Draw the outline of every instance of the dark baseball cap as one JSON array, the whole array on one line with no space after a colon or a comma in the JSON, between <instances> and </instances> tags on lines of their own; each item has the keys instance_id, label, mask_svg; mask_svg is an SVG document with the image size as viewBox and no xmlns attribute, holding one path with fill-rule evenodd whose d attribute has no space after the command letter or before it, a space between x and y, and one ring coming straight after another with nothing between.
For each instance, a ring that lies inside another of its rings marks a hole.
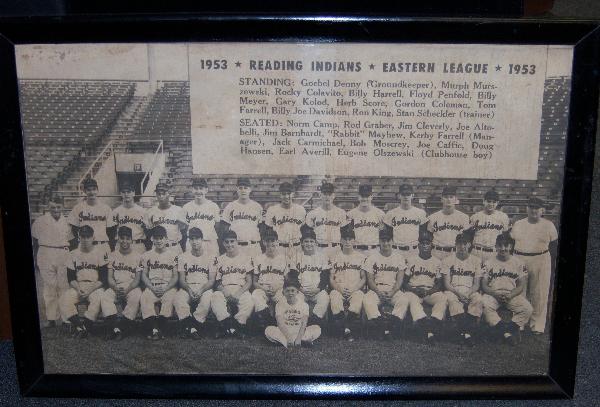
<instances>
[{"instance_id":1,"label":"dark baseball cap","mask_svg":"<svg viewBox=\"0 0 600 407\"><path fill-rule=\"evenodd\" d=\"M326 194L330 194L334 193L335 189L335 187L332 183L328 183L326 182L322 184L321 189L321 193Z\"/></svg>"},{"instance_id":2,"label":"dark baseball cap","mask_svg":"<svg viewBox=\"0 0 600 407\"><path fill-rule=\"evenodd\" d=\"M251 186L250 179L246 177L241 177L243 178L238 178L237 182L237 186L245 186L249 187Z\"/></svg>"},{"instance_id":3,"label":"dark baseball cap","mask_svg":"<svg viewBox=\"0 0 600 407\"><path fill-rule=\"evenodd\" d=\"M118 237L127 237L131 238L132 236L132 229L126 226L122 226L120 227L119 228L117 234Z\"/></svg>"},{"instance_id":4,"label":"dark baseball cap","mask_svg":"<svg viewBox=\"0 0 600 407\"><path fill-rule=\"evenodd\" d=\"M223 240L230 239L238 240L237 239L237 235L234 231L230 229L225 232L223 236Z\"/></svg>"},{"instance_id":5,"label":"dark baseball cap","mask_svg":"<svg viewBox=\"0 0 600 407\"><path fill-rule=\"evenodd\" d=\"M355 233L354 228L352 224L348 224L343 226L340 228L340 234L342 239L355 239Z\"/></svg>"},{"instance_id":6,"label":"dark baseball cap","mask_svg":"<svg viewBox=\"0 0 600 407\"><path fill-rule=\"evenodd\" d=\"M119 190L122 192L129 191L135 191L135 190L132 184L128 182L123 182L120 186Z\"/></svg>"},{"instance_id":7,"label":"dark baseball cap","mask_svg":"<svg viewBox=\"0 0 600 407\"><path fill-rule=\"evenodd\" d=\"M92 178L86 178L83 182L83 189L85 190L89 188L98 188L98 185L96 180Z\"/></svg>"},{"instance_id":8,"label":"dark baseball cap","mask_svg":"<svg viewBox=\"0 0 600 407\"><path fill-rule=\"evenodd\" d=\"M484 200L489 201L499 201L499 195L497 191L493 190L490 190L486 192L484 196Z\"/></svg>"},{"instance_id":9,"label":"dark baseball cap","mask_svg":"<svg viewBox=\"0 0 600 407\"><path fill-rule=\"evenodd\" d=\"M78 235L81 237L92 237L94 234L94 230L91 226L87 225L84 225L80 227L78 231Z\"/></svg>"},{"instance_id":10,"label":"dark baseball cap","mask_svg":"<svg viewBox=\"0 0 600 407\"><path fill-rule=\"evenodd\" d=\"M534 196L533 196L529 198L527 206L533 208L540 208L544 207L545 203L541 198Z\"/></svg>"},{"instance_id":11,"label":"dark baseball cap","mask_svg":"<svg viewBox=\"0 0 600 407\"><path fill-rule=\"evenodd\" d=\"M301 233L301 240L307 239L308 238L316 240L316 234L313 228L312 228L305 224L303 224L300 229Z\"/></svg>"},{"instance_id":12,"label":"dark baseball cap","mask_svg":"<svg viewBox=\"0 0 600 407\"><path fill-rule=\"evenodd\" d=\"M285 183L280 184L279 188L279 192L284 193L290 193L294 191L294 188L292 184L288 182L283 182Z\"/></svg>"},{"instance_id":13,"label":"dark baseball cap","mask_svg":"<svg viewBox=\"0 0 600 407\"><path fill-rule=\"evenodd\" d=\"M166 229L162 226L158 225L153 228L151 234L153 238L160 238L167 237L167 233Z\"/></svg>"},{"instance_id":14,"label":"dark baseball cap","mask_svg":"<svg viewBox=\"0 0 600 407\"><path fill-rule=\"evenodd\" d=\"M284 280L283 288L291 287L295 287L296 289L300 290L301 285L300 284L298 274L295 270L290 270L292 271L289 271Z\"/></svg>"},{"instance_id":15,"label":"dark baseball cap","mask_svg":"<svg viewBox=\"0 0 600 407\"><path fill-rule=\"evenodd\" d=\"M276 231L271 228L268 228L262 235L261 237L263 241L274 241L278 240L278 235Z\"/></svg>"},{"instance_id":16,"label":"dark baseball cap","mask_svg":"<svg viewBox=\"0 0 600 407\"><path fill-rule=\"evenodd\" d=\"M424 230L426 231L421 232L418 239L420 243L421 242L432 242L433 240L433 235L430 231Z\"/></svg>"},{"instance_id":17,"label":"dark baseball cap","mask_svg":"<svg viewBox=\"0 0 600 407\"><path fill-rule=\"evenodd\" d=\"M203 234L200 228L196 227L192 227L188 232L188 236L190 239L193 238L197 238L201 239L203 238Z\"/></svg>"},{"instance_id":18,"label":"dark baseball cap","mask_svg":"<svg viewBox=\"0 0 600 407\"><path fill-rule=\"evenodd\" d=\"M388 241L393 239L393 229L389 227L384 227L383 229L379 230L379 239L381 240Z\"/></svg>"},{"instance_id":19,"label":"dark baseball cap","mask_svg":"<svg viewBox=\"0 0 600 407\"><path fill-rule=\"evenodd\" d=\"M443 196L456 196L457 191L456 187L452 186L446 186L443 188L442 195Z\"/></svg>"},{"instance_id":20,"label":"dark baseball cap","mask_svg":"<svg viewBox=\"0 0 600 407\"><path fill-rule=\"evenodd\" d=\"M165 183L158 183L155 188L155 192L162 191L168 192L169 190L169 188L167 184Z\"/></svg>"},{"instance_id":21,"label":"dark baseball cap","mask_svg":"<svg viewBox=\"0 0 600 407\"><path fill-rule=\"evenodd\" d=\"M206 188L208 185L206 179L202 178L194 178L192 181L192 186L195 187Z\"/></svg>"},{"instance_id":22,"label":"dark baseball cap","mask_svg":"<svg viewBox=\"0 0 600 407\"><path fill-rule=\"evenodd\" d=\"M461 243L470 243L471 240L469 238L466 233L460 233L456 236L455 241L456 244Z\"/></svg>"},{"instance_id":23,"label":"dark baseball cap","mask_svg":"<svg viewBox=\"0 0 600 407\"><path fill-rule=\"evenodd\" d=\"M367 184L363 185L360 185L359 188L358 192L361 197L368 197L372 195L372 186Z\"/></svg>"},{"instance_id":24,"label":"dark baseball cap","mask_svg":"<svg viewBox=\"0 0 600 407\"><path fill-rule=\"evenodd\" d=\"M399 193L402 195L409 195L413 193L413 188L411 185L407 184L401 184L399 188Z\"/></svg>"}]
</instances>

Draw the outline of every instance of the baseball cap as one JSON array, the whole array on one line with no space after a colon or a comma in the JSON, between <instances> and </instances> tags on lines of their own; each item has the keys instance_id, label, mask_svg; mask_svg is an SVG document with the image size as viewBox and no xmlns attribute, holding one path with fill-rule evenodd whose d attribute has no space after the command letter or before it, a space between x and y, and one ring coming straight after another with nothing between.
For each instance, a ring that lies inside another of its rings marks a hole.
<instances>
[{"instance_id":1,"label":"baseball cap","mask_svg":"<svg viewBox=\"0 0 600 407\"><path fill-rule=\"evenodd\" d=\"M169 191L169 187L164 183L158 183L155 188L155 192L162 191L168 192Z\"/></svg>"},{"instance_id":2,"label":"baseball cap","mask_svg":"<svg viewBox=\"0 0 600 407\"><path fill-rule=\"evenodd\" d=\"M87 225L84 225L79 228L78 235L81 237L86 237L84 238L91 237L94 235L94 230L91 226Z\"/></svg>"},{"instance_id":3,"label":"baseball cap","mask_svg":"<svg viewBox=\"0 0 600 407\"><path fill-rule=\"evenodd\" d=\"M200 228L196 227L193 227L189 230L188 235L188 236L191 240L191 238L198 238L202 239L203 238L203 234Z\"/></svg>"},{"instance_id":4,"label":"baseball cap","mask_svg":"<svg viewBox=\"0 0 600 407\"><path fill-rule=\"evenodd\" d=\"M237 182L237 186L245 186L249 187L251 186L250 179L245 177L241 177L243 178L238 178Z\"/></svg>"},{"instance_id":5,"label":"baseball cap","mask_svg":"<svg viewBox=\"0 0 600 407\"><path fill-rule=\"evenodd\" d=\"M298 273L294 270L290 270L292 271L289 271L284 281L283 288L290 287L294 287L299 290L300 288L300 284L298 276Z\"/></svg>"},{"instance_id":6,"label":"baseball cap","mask_svg":"<svg viewBox=\"0 0 600 407\"><path fill-rule=\"evenodd\" d=\"M340 228L340 234L342 239L355 239L355 233L354 228L352 224L348 224L341 227Z\"/></svg>"},{"instance_id":7,"label":"baseball cap","mask_svg":"<svg viewBox=\"0 0 600 407\"><path fill-rule=\"evenodd\" d=\"M509 245L514 245L514 238L513 240L509 233L501 233L497 236L496 241L496 243L494 243L498 246Z\"/></svg>"},{"instance_id":8,"label":"baseball cap","mask_svg":"<svg viewBox=\"0 0 600 407\"><path fill-rule=\"evenodd\" d=\"M301 240L308 239L308 238L316 240L316 234L314 230L314 229L305 224L303 224L300 229L301 233Z\"/></svg>"},{"instance_id":9,"label":"baseball cap","mask_svg":"<svg viewBox=\"0 0 600 407\"><path fill-rule=\"evenodd\" d=\"M225 232L223 236L223 240L230 239L238 240L237 239L237 235L234 230L229 230Z\"/></svg>"},{"instance_id":10,"label":"baseball cap","mask_svg":"<svg viewBox=\"0 0 600 407\"><path fill-rule=\"evenodd\" d=\"M203 178L194 178L192 181L192 187L196 187L205 188L208 186L207 181Z\"/></svg>"},{"instance_id":11,"label":"baseball cap","mask_svg":"<svg viewBox=\"0 0 600 407\"><path fill-rule=\"evenodd\" d=\"M122 226L120 227L119 228L117 234L118 237L132 237L132 229L126 226Z\"/></svg>"},{"instance_id":12,"label":"baseball cap","mask_svg":"<svg viewBox=\"0 0 600 407\"><path fill-rule=\"evenodd\" d=\"M364 184L366 185L361 185L359 186L359 190L358 192L361 197L367 197L372 195L372 186L370 185Z\"/></svg>"},{"instance_id":13,"label":"baseball cap","mask_svg":"<svg viewBox=\"0 0 600 407\"><path fill-rule=\"evenodd\" d=\"M276 231L271 228L269 228L263 233L262 238L262 240L265 241L274 241L278 240L278 235Z\"/></svg>"},{"instance_id":14,"label":"baseball cap","mask_svg":"<svg viewBox=\"0 0 600 407\"><path fill-rule=\"evenodd\" d=\"M123 182L120 186L119 190L122 192L129 191L135 191L132 184L128 182Z\"/></svg>"},{"instance_id":15,"label":"baseball cap","mask_svg":"<svg viewBox=\"0 0 600 407\"><path fill-rule=\"evenodd\" d=\"M294 188L292 184L288 182L283 182L279 187L279 192L286 193L290 193L294 191Z\"/></svg>"},{"instance_id":16,"label":"baseball cap","mask_svg":"<svg viewBox=\"0 0 600 407\"><path fill-rule=\"evenodd\" d=\"M167 237L167 233L166 230L163 226L157 225L159 226L155 226L152 230L152 237L155 238L160 238Z\"/></svg>"},{"instance_id":17,"label":"baseball cap","mask_svg":"<svg viewBox=\"0 0 600 407\"><path fill-rule=\"evenodd\" d=\"M420 233L419 238L418 237L419 242L432 242L433 240L433 234L427 230Z\"/></svg>"},{"instance_id":18,"label":"baseball cap","mask_svg":"<svg viewBox=\"0 0 600 407\"><path fill-rule=\"evenodd\" d=\"M335 189L334 185L326 182L327 183L323 183L321 187L321 193L326 194L330 194L334 193Z\"/></svg>"},{"instance_id":19,"label":"baseball cap","mask_svg":"<svg viewBox=\"0 0 600 407\"><path fill-rule=\"evenodd\" d=\"M388 241L393 239L393 229L389 227L384 227L383 229L379 230L379 239L381 240Z\"/></svg>"},{"instance_id":20,"label":"baseball cap","mask_svg":"<svg viewBox=\"0 0 600 407\"><path fill-rule=\"evenodd\" d=\"M399 188L399 193L402 195L408 195L413 193L413 188L411 185L407 184L401 184Z\"/></svg>"},{"instance_id":21,"label":"baseball cap","mask_svg":"<svg viewBox=\"0 0 600 407\"><path fill-rule=\"evenodd\" d=\"M89 188L98 188L98 185L96 180L91 178L86 178L83 182L83 189L85 190Z\"/></svg>"},{"instance_id":22,"label":"baseball cap","mask_svg":"<svg viewBox=\"0 0 600 407\"><path fill-rule=\"evenodd\" d=\"M466 233L460 233L456 236L455 241L456 244L461 243L470 243L470 240Z\"/></svg>"},{"instance_id":23,"label":"baseball cap","mask_svg":"<svg viewBox=\"0 0 600 407\"><path fill-rule=\"evenodd\" d=\"M529 198L527 206L533 208L539 208L544 207L545 203L544 202L541 198L534 196L533 196Z\"/></svg>"},{"instance_id":24,"label":"baseball cap","mask_svg":"<svg viewBox=\"0 0 600 407\"><path fill-rule=\"evenodd\" d=\"M443 196L456 196L457 191L456 187L452 186L446 186L443 188L442 195Z\"/></svg>"},{"instance_id":25,"label":"baseball cap","mask_svg":"<svg viewBox=\"0 0 600 407\"><path fill-rule=\"evenodd\" d=\"M486 192L484 196L484 200L491 201L499 201L499 195L497 191L493 190L490 190Z\"/></svg>"}]
</instances>

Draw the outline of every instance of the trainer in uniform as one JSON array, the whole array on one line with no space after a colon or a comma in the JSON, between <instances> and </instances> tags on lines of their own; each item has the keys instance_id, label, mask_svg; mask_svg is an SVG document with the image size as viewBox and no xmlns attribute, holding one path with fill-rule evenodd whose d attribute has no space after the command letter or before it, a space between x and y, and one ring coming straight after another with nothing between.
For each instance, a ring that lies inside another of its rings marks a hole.
<instances>
[{"instance_id":1,"label":"trainer in uniform","mask_svg":"<svg viewBox=\"0 0 600 407\"><path fill-rule=\"evenodd\" d=\"M237 181L237 191L238 199L226 205L223 211L222 217L222 221L228 224L231 230L235 232L237 239L238 250L251 258L261 255L259 224L263 222L263 209L261 205L255 201L250 199L251 187L249 178L239 178Z\"/></svg>"},{"instance_id":2,"label":"trainer in uniform","mask_svg":"<svg viewBox=\"0 0 600 407\"><path fill-rule=\"evenodd\" d=\"M348 212L348 218L353 225L354 232L356 236L355 242L355 249L359 251L366 256L374 252L378 251L379 235L379 230L382 225L382 221L385 213L372 205L372 185L359 185L359 205Z\"/></svg>"},{"instance_id":3,"label":"trainer in uniform","mask_svg":"<svg viewBox=\"0 0 600 407\"><path fill-rule=\"evenodd\" d=\"M182 208L170 202L170 198L169 187L163 183L159 183L155 189L157 200L157 205L149 208L146 214L146 225L148 230L151 230L157 226L162 226L167 233L166 237L165 248L174 249L176 254L180 254L185 248L185 243L184 239L186 235L187 225L184 213Z\"/></svg>"},{"instance_id":4,"label":"trainer in uniform","mask_svg":"<svg viewBox=\"0 0 600 407\"><path fill-rule=\"evenodd\" d=\"M485 193L483 202L484 209L472 215L470 219L470 224L474 233L473 242L473 254L481 258L483 262L495 257L495 252L496 238L502 233L508 231L510 223L507 214L496 209L499 201L499 194L494 190L490 190Z\"/></svg>"},{"instance_id":5,"label":"trainer in uniform","mask_svg":"<svg viewBox=\"0 0 600 407\"><path fill-rule=\"evenodd\" d=\"M101 245L106 252L110 252L109 239L107 233L108 224L112 210L109 206L102 202L97 198L98 192L98 184L93 178L88 178L83 181L83 188L86 198L74 206L68 217L68 222L72 227L74 236L78 236L78 228L88 224L94 231L95 245Z\"/></svg>"},{"instance_id":6,"label":"trainer in uniform","mask_svg":"<svg viewBox=\"0 0 600 407\"><path fill-rule=\"evenodd\" d=\"M544 333L545 329L552 272L555 263L558 234L556 228L552 222L542 217L544 212L544 203L539 197L530 197L527 207L528 217L515 222L511 232L511 237L515 240L514 253L527 267L528 277L526 288L527 297L533 307L533 313L529 323L532 333L537 335Z\"/></svg>"},{"instance_id":7,"label":"trainer in uniform","mask_svg":"<svg viewBox=\"0 0 600 407\"><path fill-rule=\"evenodd\" d=\"M202 231L204 241L202 245L203 252L210 254L215 257L219 255L218 237L214 226L220 221L220 210L217 204L207 199L206 196L208 192L208 185L206 180L202 178L194 178L192 182L192 188L194 196L194 200L187 203L183 206L183 210L188 228L196 227Z\"/></svg>"},{"instance_id":8,"label":"trainer in uniform","mask_svg":"<svg viewBox=\"0 0 600 407\"><path fill-rule=\"evenodd\" d=\"M340 234L340 227L344 225L348 222L346 212L333 204L335 197L335 188L333 184L329 183L323 183L321 187L321 206L310 211L307 215L305 224L314 230L318 247L322 249L327 256L332 256L339 250Z\"/></svg>"},{"instance_id":9,"label":"trainer in uniform","mask_svg":"<svg viewBox=\"0 0 600 407\"><path fill-rule=\"evenodd\" d=\"M58 304L58 299L62 292L68 288L68 284L65 271L65 258L69 251L70 242L73 238L71 228L66 219L62 214L63 206L62 198L53 195L49 203L49 211L36 219L33 224L31 230L33 240L34 256L36 269L40 274L42 281L42 292L45 308L45 315L49 326L54 326L59 319Z\"/></svg>"},{"instance_id":10,"label":"trainer in uniform","mask_svg":"<svg viewBox=\"0 0 600 407\"><path fill-rule=\"evenodd\" d=\"M427 218L426 213L423 209L412 206L413 194L413 190L412 185L404 184L399 187L400 205L397 207L387 212L383 219L384 223L393 229L394 239L393 248L401 251L407 256L410 254L417 254L417 250L420 228L427 223Z\"/></svg>"},{"instance_id":11,"label":"trainer in uniform","mask_svg":"<svg viewBox=\"0 0 600 407\"><path fill-rule=\"evenodd\" d=\"M116 240L116 233L118 228L124 226L128 227L132 232L132 240L131 249L136 253L141 254L146 251L146 236L147 232L145 223L146 219L146 214L145 209L138 205L134 201L135 191L132 185L127 182L123 182L120 187L120 191L122 199L122 203L116 208L112 210L108 224L110 233Z\"/></svg>"},{"instance_id":12,"label":"trainer in uniform","mask_svg":"<svg viewBox=\"0 0 600 407\"><path fill-rule=\"evenodd\" d=\"M266 212L265 220L265 224L273 228L279 237L279 245L285 249L283 254L288 258L288 262L293 261L300 250L300 239L301 235L300 228L304 222L306 217L306 212L303 206L293 203L294 192L294 188L291 183L285 182L280 185L279 189L281 202L268 208Z\"/></svg>"},{"instance_id":13,"label":"trainer in uniform","mask_svg":"<svg viewBox=\"0 0 600 407\"><path fill-rule=\"evenodd\" d=\"M448 186L443 189L441 201L443 207L441 210L434 213L428 218L428 230L433 233L433 246L432 255L441 260L451 255L455 250L455 242L456 236L469 228L469 217L455 208L457 202L456 195L456 188Z\"/></svg>"}]
</instances>

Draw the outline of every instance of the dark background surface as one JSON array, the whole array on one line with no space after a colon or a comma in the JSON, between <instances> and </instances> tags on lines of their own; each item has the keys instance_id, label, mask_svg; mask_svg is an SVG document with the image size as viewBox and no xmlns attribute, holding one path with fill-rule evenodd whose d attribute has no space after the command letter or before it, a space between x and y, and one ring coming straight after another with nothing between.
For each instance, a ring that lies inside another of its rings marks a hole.
<instances>
[{"instance_id":1,"label":"dark background surface","mask_svg":"<svg viewBox=\"0 0 600 407\"><path fill-rule=\"evenodd\" d=\"M594 406L600 404L600 310L600 219L596 214L600 213L600 149L597 144L596 152L588 250L587 266L584 291L575 397L573 400L529 401L439 401L434 403L430 401L402 403L411 406L428 406L433 404L443 406L561 406L565 405L584 406ZM12 406L23 405L31 406L44 405L77 406L89 405L91 400L77 399L22 399L18 394L18 389L12 342L5 340L0 343L0 405ZM554 16L588 19L600 19L600 2L596 0L557 0L548 18ZM198 405L199 401L165 401L105 400L93 401L94 405L110 406L165 405ZM243 405L248 407L258 405L298 405L302 404L341 405L346 402L323 401L319 402L269 401L230 401L230 405ZM0 280L0 338L7 338L8 316L2 304L6 301L6 284ZM10 0L10 8L26 10L37 2L18 1ZM203 401L204 405L222 405L224 401ZM390 405L391 401L366 403L373 406ZM0 269L3 268L3 255L0 235ZM0 8L0 14L7 4Z\"/></svg>"}]
</instances>

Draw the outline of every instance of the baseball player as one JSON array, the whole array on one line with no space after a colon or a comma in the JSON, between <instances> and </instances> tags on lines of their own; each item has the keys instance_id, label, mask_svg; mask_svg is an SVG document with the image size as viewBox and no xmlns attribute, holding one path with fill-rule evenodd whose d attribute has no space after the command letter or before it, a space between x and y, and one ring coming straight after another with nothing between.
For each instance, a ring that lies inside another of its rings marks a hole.
<instances>
[{"instance_id":1,"label":"baseball player","mask_svg":"<svg viewBox=\"0 0 600 407\"><path fill-rule=\"evenodd\" d=\"M145 287L140 299L142 318L149 332L148 339L155 340L162 339L166 324L166 319L171 317L173 313L175 295L177 291L176 287L178 280L177 266L178 258L177 248L166 247L169 241L166 228L162 226L156 226L151 231L153 248L141 255L140 261L141 279ZM160 312L158 316L155 307L156 303L160 303Z\"/></svg>"},{"instance_id":2,"label":"baseball player","mask_svg":"<svg viewBox=\"0 0 600 407\"><path fill-rule=\"evenodd\" d=\"M161 226L166 230L167 236L167 240L165 243L165 248L173 249L179 255L185 248L185 243L184 239L186 236L187 225L184 213L182 208L171 203L169 189L166 184L160 183L155 188L157 200L157 205L148 209L146 215L146 226L149 231L157 226Z\"/></svg>"},{"instance_id":3,"label":"baseball player","mask_svg":"<svg viewBox=\"0 0 600 407\"><path fill-rule=\"evenodd\" d=\"M445 294L447 298L449 315L455 323L460 337L466 344L472 344L473 332L482 314L482 308L481 295L479 291L481 279L481 259L470 254L470 241L467 235L460 233L455 237L456 251L442 260L442 273L444 281ZM468 308L465 315L465 304Z\"/></svg>"},{"instance_id":4,"label":"baseball player","mask_svg":"<svg viewBox=\"0 0 600 407\"><path fill-rule=\"evenodd\" d=\"M333 204L335 196L335 188L333 184L329 183L323 183L321 187L321 206L312 210L308 213L305 221L306 225L313 229L316 234L317 243L318 247L324 251L326 255L330 257L339 251L340 233L340 227L348 223L346 212Z\"/></svg>"},{"instance_id":5,"label":"baseball player","mask_svg":"<svg viewBox=\"0 0 600 407\"><path fill-rule=\"evenodd\" d=\"M286 181L280 185L279 189L281 202L268 208L265 217L265 224L276 231L279 238L279 246L284 247L284 252L289 261L293 261L300 250L300 239L301 235L300 228L304 222L306 217L306 212L303 206L293 203L294 191L294 186Z\"/></svg>"},{"instance_id":6,"label":"baseball player","mask_svg":"<svg viewBox=\"0 0 600 407\"><path fill-rule=\"evenodd\" d=\"M222 221L228 224L230 229L235 232L238 240L239 251L252 258L261 254L259 224L263 223L263 209L261 205L255 201L250 199L251 187L249 178L239 178L237 181L237 191L238 199L226 205L223 211L222 217Z\"/></svg>"},{"instance_id":7,"label":"baseball player","mask_svg":"<svg viewBox=\"0 0 600 407\"><path fill-rule=\"evenodd\" d=\"M348 212L347 217L353 225L354 232L356 236L356 242L355 249L361 252L366 256L377 251L379 242L378 235L385 213L372 205L372 185L359 185L359 205L355 208Z\"/></svg>"},{"instance_id":8,"label":"baseball player","mask_svg":"<svg viewBox=\"0 0 600 407\"><path fill-rule=\"evenodd\" d=\"M118 228L124 226L128 227L132 232L132 238L131 249L136 253L141 254L146 251L146 236L147 232L145 223L146 219L145 209L138 205L134 202L135 190L129 182L123 182L120 187L120 191L122 199L122 203L116 208L112 210L108 223L110 235L116 237Z\"/></svg>"},{"instance_id":9,"label":"baseball player","mask_svg":"<svg viewBox=\"0 0 600 407\"><path fill-rule=\"evenodd\" d=\"M365 294L363 304L369 325L373 330L381 318L380 305L389 305L393 306L392 315L397 319L396 323L399 323L405 317L400 312L402 308L406 309L408 301L404 294L400 289L402 285L406 268L406 261L404 256L398 251L393 251L392 245L393 237L393 231L389 228L385 228L379 231L379 241L380 251L370 255L365 261L365 267L368 287L369 291ZM384 337L389 337L390 333L390 329L385 329L384 333Z\"/></svg>"},{"instance_id":10,"label":"baseball player","mask_svg":"<svg viewBox=\"0 0 600 407\"><path fill-rule=\"evenodd\" d=\"M441 260L451 255L455 250L455 236L470 228L469 217L455 208L457 202L456 193L456 188L448 186L443 189L441 201L443 206L441 210L434 213L428 218L428 230L433 233L433 246L432 255Z\"/></svg>"},{"instance_id":11,"label":"baseball player","mask_svg":"<svg viewBox=\"0 0 600 407\"><path fill-rule=\"evenodd\" d=\"M75 329L74 335L78 338L83 338L87 336L89 323L96 320L101 308L101 301L104 289L107 285L107 274L108 254L101 245L95 245L94 231L90 225L83 225L78 228L79 244L78 248L70 252L66 258L67 277L69 282L70 288L63 293L59 299L59 309L63 322L69 322ZM86 299L89 303L83 318L79 318L76 304Z\"/></svg>"},{"instance_id":12,"label":"baseball player","mask_svg":"<svg viewBox=\"0 0 600 407\"><path fill-rule=\"evenodd\" d=\"M495 248L497 236L504 232L508 231L510 223L508 216L504 213L496 209L499 201L499 194L494 190L490 190L485 193L483 202L484 209L472 215L470 219L471 228L474 233L473 242L473 254L481 258L483 262L495 257Z\"/></svg>"},{"instance_id":13,"label":"baseball player","mask_svg":"<svg viewBox=\"0 0 600 407\"><path fill-rule=\"evenodd\" d=\"M288 277L284 283L283 294L285 298L277 303L275 311L277 326L268 326L265 330L265 334L268 340L281 344L287 348L304 345L309 346L313 346L313 341L319 338L321 334L321 329L319 325L308 325L309 311L309 307L303 299L299 292L300 284L297 278L288 278L296 272L288 273Z\"/></svg>"},{"instance_id":14,"label":"baseball player","mask_svg":"<svg viewBox=\"0 0 600 407\"><path fill-rule=\"evenodd\" d=\"M59 319L58 304L58 299L60 295L68 286L64 268L65 258L69 251L70 242L73 238L71 228L66 219L62 214L63 206L62 198L54 195L50 200L47 212L35 220L31 229L33 240L33 248L35 263L35 268L40 274L42 281L42 292L45 308L45 314L48 327L54 327Z\"/></svg>"},{"instance_id":15,"label":"baseball player","mask_svg":"<svg viewBox=\"0 0 600 407\"><path fill-rule=\"evenodd\" d=\"M407 262L405 290L405 295L408 300L408 304L414 324L419 325L424 325L424 329L427 333L426 340L432 340L438 332L445 315L448 304L447 298L443 291L441 273L441 261L431 255L433 237L431 233L427 231L423 231L419 238L419 253L408 257ZM423 302L432 305L431 319L427 319L423 307ZM406 311L401 310L400 314Z\"/></svg>"},{"instance_id":16,"label":"baseball player","mask_svg":"<svg viewBox=\"0 0 600 407\"><path fill-rule=\"evenodd\" d=\"M141 277L139 268L140 258L140 254L133 250L133 233L132 229L126 226L120 226L117 232L118 240L118 245L115 251L109 254L108 265L108 288L104 291L101 302L102 313L106 319L111 329L109 339L122 340L124 327L124 321L118 318L116 303L121 302L125 304L122 313L123 318L129 321L134 321L139 311L142 292L140 286Z\"/></svg>"},{"instance_id":17,"label":"baseball player","mask_svg":"<svg viewBox=\"0 0 600 407\"><path fill-rule=\"evenodd\" d=\"M512 344L518 343L521 330L530 319L533 309L531 305L524 296L525 282L527 278L527 270L522 262L510 254L514 243L508 234L499 234L496 240L496 257L485 262L483 268L482 284L481 286L484 293L482 297L484 319L491 327L498 327L501 331L505 340ZM512 323L503 323L496 310L502 305L513 313Z\"/></svg>"},{"instance_id":18,"label":"baseball player","mask_svg":"<svg viewBox=\"0 0 600 407\"><path fill-rule=\"evenodd\" d=\"M528 200L527 211L527 218L515 222L511 232L511 237L515 240L514 253L527 267L528 277L526 288L527 297L533 307L533 313L529 322L531 330L534 335L542 335L545 330L551 277L555 262L558 234L556 228L552 222L542 217L544 212L544 202L539 198L533 197Z\"/></svg>"},{"instance_id":19,"label":"baseball player","mask_svg":"<svg viewBox=\"0 0 600 407\"><path fill-rule=\"evenodd\" d=\"M232 229L224 234L223 242L226 252L215 260L216 280L216 289L211 300L211 307L217 319L221 324L221 330L216 333L220 337L223 333L237 335L243 338L247 321L253 312L254 306L253 300L249 290L252 285L253 262L251 258L245 253L240 252L238 244L238 237ZM238 306L232 322L227 306L228 304Z\"/></svg>"},{"instance_id":20,"label":"baseball player","mask_svg":"<svg viewBox=\"0 0 600 407\"><path fill-rule=\"evenodd\" d=\"M412 205L413 196L413 190L412 185L404 184L399 187L400 205L386 213L383 219L383 223L393 229L394 240L393 245L393 249L401 251L404 255L417 254L417 249L420 229L427 223L427 217L425 211Z\"/></svg>"},{"instance_id":21,"label":"baseball player","mask_svg":"<svg viewBox=\"0 0 600 407\"><path fill-rule=\"evenodd\" d=\"M213 251L205 252L203 232L198 227L191 227L189 231L188 239L189 249L178 257L179 284L180 288L175 297L174 304L175 310L184 332L185 336L198 339L204 323L209 312L215 280L214 259ZM190 302L197 304L192 317Z\"/></svg>"},{"instance_id":22,"label":"baseball player","mask_svg":"<svg viewBox=\"0 0 600 407\"><path fill-rule=\"evenodd\" d=\"M264 234L262 239L265 249L265 253L260 255L253 260L254 264L254 269L253 284L254 288L252 295L256 314L260 324L265 326L272 318L268 307L269 303L277 303L283 299L283 295L282 290L285 277L289 271L288 266L289 264L285 255L279 252L278 233L272 229L268 229Z\"/></svg>"},{"instance_id":23,"label":"baseball player","mask_svg":"<svg viewBox=\"0 0 600 407\"><path fill-rule=\"evenodd\" d=\"M83 181L83 188L86 198L74 206L68 217L68 222L72 227L74 237L78 235L78 229L86 224L94 230L94 235L95 239L94 244L103 246L103 251L110 252L109 239L107 233L108 222L112 211L110 207L98 199L98 184L93 178L88 178Z\"/></svg>"},{"instance_id":24,"label":"baseball player","mask_svg":"<svg viewBox=\"0 0 600 407\"><path fill-rule=\"evenodd\" d=\"M194 196L194 200L187 203L183 206L183 210L188 228L196 227L202 231L204 238L203 246L203 251L210 254L215 257L219 255L218 237L214 226L220 221L220 210L217 204L207 199L208 185L205 179L201 178L194 178L192 182L192 188Z\"/></svg>"},{"instance_id":25,"label":"baseball player","mask_svg":"<svg viewBox=\"0 0 600 407\"><path fill-rule=\"evenodd\" d=\"M354 340L349 322L355 322L360 319L364 297L364 289L366 282L366 275L364 270L365 256L361 253L355 251L353 247L355 243L355 233L351 225L347 225L341 229L341 250L331 259L330 288L330 303L334 325L341 327L344 335L349 342ZM344 314L345 305L347 305L348 315Z\"/></svg>"},{"instance_id":26,"label":"baseball player","mask_svg":"<svg viewBox=\"0 0 600 407\"><path fill-rule=\"evenodd\" d=\"M290 265L290 270L294 270L298 274L298 278L300 283L300 290L309 306L313 305L312 313L309 320L320 326L323 324L325 315L329 306L329 295L325 289L329 281L329 277L331 269L331 263L328 257L324 253L317 251L317 236L312 228L303 225L301 241L302 252L298 256L296 262Z\"/></svg>"}]
</instances>

